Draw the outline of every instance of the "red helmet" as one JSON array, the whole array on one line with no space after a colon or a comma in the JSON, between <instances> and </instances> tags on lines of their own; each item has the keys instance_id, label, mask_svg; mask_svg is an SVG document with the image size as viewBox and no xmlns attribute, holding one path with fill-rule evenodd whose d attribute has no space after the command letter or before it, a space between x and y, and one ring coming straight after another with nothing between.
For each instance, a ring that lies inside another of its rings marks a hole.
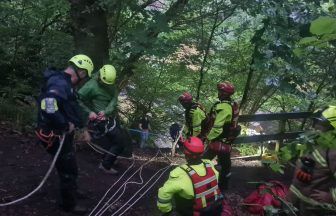
<instances>
[{"instance_id":1,"label":"red helmet","mask_svg":"<svg viewBox=\"0 0 336 216\"><path fill-rule=\"evenodd\" d=\"M184 92L178 99L180 103L191 103L193 98L192 99L192 95L188 92Z\"/></svg>"},{"instance_id":2,"label":"red helmet","mask_svg":"<svg viewBox=\"0 0 336 216\"><path fill-rule=\"evenodd\" d=\"M204 146L202 140L197 137L191 137L183 141L184 153L186 157L193 158L195 159L200 157L204 151Z\"/></svg>"},{"instance_id":3,"label":"red helmet","mask_svg":"<svg viewBox=\"0 0 336 216\"><path fill-rule=\"evenodd\" d=\"M228 93L226 94L232 95L235 91L234 85L231 83L227 81L220 83L217 84L217 87L218 91L219 91L223 93Z\"/></svg>"}]
</instances>

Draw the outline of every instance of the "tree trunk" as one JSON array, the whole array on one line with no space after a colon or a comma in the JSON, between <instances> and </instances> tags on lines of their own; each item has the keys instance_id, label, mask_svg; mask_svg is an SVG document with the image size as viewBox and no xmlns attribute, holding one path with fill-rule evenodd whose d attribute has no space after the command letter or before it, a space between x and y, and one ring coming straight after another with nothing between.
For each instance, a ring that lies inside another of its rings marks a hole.
<instances>
[{"instance_id":1,"label":"tree trunk","mask_svg":"<svg viewBox=\"0 0 336 216\"><path fill-rule=\"evenodd\" d=\"M89 56L93 61L96 71L104 64L108 62L109 58L109 49L108 28L106 19L105 12L96 2L99 2L95 0L69 0L71 5L70 14L72 20L73 26L73 34L76 52L76 54L85 54Z\"/></svg>"},{"instance_id":2,"label":"tree trunk","mask_svg":"<svg viewBox=\"0 0 336 216\"><path fill-rule=\"evenodd\" d=\"M248 73L247 81L246 82L242 99L240 104L241 110L242 111L246 109L245 107L247 103L248 99L248 95L250 92L252 79L254 75L254 71L255 73L253 66L257 57L260 56L259 49L259 47L262 43L262 39L261 39L269 23L269 19L264 19L263 22L264 26L261 29L257 30L251 40L251 44L252 43L255 45L254 50L252 55L252 59L250 65Z\"/></svg>"}]
</instances>

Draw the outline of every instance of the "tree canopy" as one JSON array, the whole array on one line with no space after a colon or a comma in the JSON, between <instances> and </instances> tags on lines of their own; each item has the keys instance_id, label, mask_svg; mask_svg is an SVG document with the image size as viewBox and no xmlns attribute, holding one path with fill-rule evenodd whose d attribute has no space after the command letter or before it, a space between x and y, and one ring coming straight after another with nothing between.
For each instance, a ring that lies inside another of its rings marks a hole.
<instances>
[{"instance_id":1,"label":"tree canopy","mask_svg":"<svg viewBox=\"0 0 336 216\"><path fill-rule=\"evenodd\" d=\"M3 98L24 95L38 95L42 72L48 66L63 68L71 56L78 53L87 54L93 59L96 71L105 63L113 64L117 68L118 88L127 96L120 109L130 122L147 112L153 112L157 124L173 122L183 111L177 104L177 97L184 91L190 91L196 99L203 103L208 109L216 99L216 83L227 80L233 82L236 88L235 98L240 102L242 113L249 114L261 111L302 111L313 110L318 106L335 102L335 77L336 7L333 1L266 0L240 0L236 1L220 0L127 0L123 1L113 0L37 0L33 1L19 0L0 1L0 55L0 67L2 74L0 91Z\"/></svg>"}]
</instances>

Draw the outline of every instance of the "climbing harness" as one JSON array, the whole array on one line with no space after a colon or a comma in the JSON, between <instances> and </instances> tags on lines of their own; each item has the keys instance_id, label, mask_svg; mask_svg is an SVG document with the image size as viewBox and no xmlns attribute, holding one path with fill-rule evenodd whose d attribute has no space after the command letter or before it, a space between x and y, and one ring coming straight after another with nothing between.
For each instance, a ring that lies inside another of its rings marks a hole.
<instances>
[{"instance_id":1,"label":"climbing harness","mask_svg":"<svg viewBox=\"0 0 336 216\"><path fill-rule=\"evenodd\" d=\"M43 129L37 129L36 128L35 133L38 138L42 143L46 149L50 149L55 141L60 139L61 135L59 135L52 130L50 131L43 131Z\"/></svg>"}]
</instances>

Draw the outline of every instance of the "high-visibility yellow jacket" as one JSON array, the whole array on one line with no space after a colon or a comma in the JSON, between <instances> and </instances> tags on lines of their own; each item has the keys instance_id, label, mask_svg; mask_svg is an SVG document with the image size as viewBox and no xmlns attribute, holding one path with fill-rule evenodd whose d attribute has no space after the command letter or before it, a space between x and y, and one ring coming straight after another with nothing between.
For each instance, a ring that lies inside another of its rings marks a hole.
<instances>
[{"instance_id":1,"label":"high-visibility yellow jacket","mask_svg":"<svg viewBox=\"0 0 336 216\"><path fill-rule=\"evenodd\" d=\"M212 112L215 112L209 114L215 116L215 118L213 126L207 136L207 139L211 141L214 140L220 136L223 132L224 125L229 124L231 124L233 112L232 114L232 107L230 103L226 102L222 102L215 104L215 107L213 107Z\"/></svg>"},{"instance_id":2,"label":"high-visibility yellow jacket","mask_svg":"<svg viewBox=\"0 0 336 216\"><path fill-rule=\"evenodd\" d=\"M336 211L336 159L336 148L328 148L328 146L336 146L336 130L323 133L314 140L317 145L312 151L304 156L309 158L315 161L315 166L312 173L312 180L308 183L304 183L299 181L295 176L290 187L290 192L298 198L304 202L310 205L327 210ZM322 203L317 201L310 197L314 190L318 190L330 193L330 194L333 199L333 203ZM298 160L297 169L299 169L302 165L300 160Z\"/></svg>"},{"instance_id":3,"label":"high-visibility yellow jacket","mask_svg":"<svg viewBox=\"0 0 336 216\"><path fill-rule=\"evenodd\" d=\"M192 181L188 175L180 166L170 172L169 178L159 190L158 195L157 206L160 211L164 213L170 212L172 209L172 203L173 197L179 197L183 199L193 201L194 197L194 191ZM206 170L203 163L196 165L189 165L194 169L198 175L202 176L206 175ZM218 171L214 168L214 164L209 160L202 160L202 161L210 164L215 173L218 181ZM186 169L187 165L182 165L182 168Z\"/></svg>"},{"instance_id":4,"label":"high-visibility yellow jacket","mask_svg":"<svg viewBox=\"0 0 336 216\"><path fill-rule=\"evenodd\" d=\"M196 103L193 103L190 109L187 109L185 112L185 118L186 122L185 125L185 129L184 131L188 137L191 136L198 136L201 132L202 121L206 118L206 114L204 110L202 108L201 110L201 105Z\"/></svg>"}]
</instances>

